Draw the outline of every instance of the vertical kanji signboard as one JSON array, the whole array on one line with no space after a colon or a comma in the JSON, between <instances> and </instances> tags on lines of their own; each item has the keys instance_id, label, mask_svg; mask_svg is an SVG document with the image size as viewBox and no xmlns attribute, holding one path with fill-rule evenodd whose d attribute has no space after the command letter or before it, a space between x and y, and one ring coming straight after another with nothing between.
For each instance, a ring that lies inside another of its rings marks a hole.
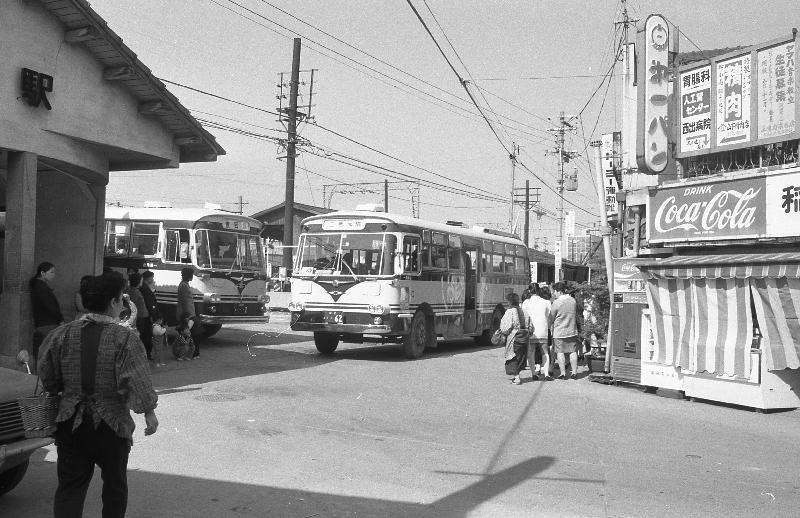
<instances>
[{"instance_id":1,"label":"vertical kanji signboard","mask_svg":"<svg viewBox=\"0 0 800 518\"><path fill-rule=\"evenodd\" d=\"M637 160L640 170L652 174L658 174L666 169L669 158L669 135L668 120L669 102L671 90L668 65L670 40L668 24L661 15L650 15L645 22L644 41L643 72L640 90L639 116L640 128L637 149Z\"/></svg>"}]
</instances>

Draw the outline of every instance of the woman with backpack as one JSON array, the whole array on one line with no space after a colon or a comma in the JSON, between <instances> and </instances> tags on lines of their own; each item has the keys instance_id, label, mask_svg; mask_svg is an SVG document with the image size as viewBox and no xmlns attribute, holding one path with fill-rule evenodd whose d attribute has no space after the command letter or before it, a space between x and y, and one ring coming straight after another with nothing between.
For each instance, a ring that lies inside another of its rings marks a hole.
<instances>
[{"instance_id":1,"label":"woman with backpack","mask_svg":"<svg viewBox=\"0 0 800 518\"><path fill-rule=\"evenodd\" d=\"M512 377L511 382L515 385L521 385L519 374L526 364L529 338L532 330L532 324L530 316L520 307L519 295L512 293L509 298L510 307L506 311L500 323L500 331L506 336L505 361L506 374Z\"/></svg>"}]
</instances>

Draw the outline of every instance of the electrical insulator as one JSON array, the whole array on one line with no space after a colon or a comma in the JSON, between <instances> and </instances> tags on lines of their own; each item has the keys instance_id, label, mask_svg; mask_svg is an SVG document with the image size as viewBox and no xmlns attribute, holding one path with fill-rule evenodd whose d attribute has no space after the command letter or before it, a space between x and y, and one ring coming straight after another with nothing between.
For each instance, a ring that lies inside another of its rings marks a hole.
<instances>
[{"instance_id":1,"label":"electrical insulator","mask_svg":"<svg viewBox=\"0 0 800 518\"><path fill-rule=\"evenodd\" d=\"M578 185L578 178L577 167L571 175L565 175L565 191L577 191Z\"/></svg>"}]
</instances>

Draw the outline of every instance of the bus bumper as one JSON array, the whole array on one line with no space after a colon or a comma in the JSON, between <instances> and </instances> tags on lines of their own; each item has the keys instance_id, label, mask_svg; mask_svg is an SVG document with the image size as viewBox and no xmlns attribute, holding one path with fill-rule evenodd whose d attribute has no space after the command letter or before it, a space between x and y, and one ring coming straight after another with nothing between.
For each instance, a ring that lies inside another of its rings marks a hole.
<instances>
[{"instance_id":1,"label":"bus bumper","mask_svg":"<svg viewBox=\"0 0 800 518\"><path fill-rule=\"evenodd\" d=\"M314 323L310 322L297 321L291 325L292 330L299 331L317 331L333 333L348 334L396 334L389 325L359 324Z\"/></svg>"},{"instance_id":2,"label":"bus bumper","mask_svg":"<svg viewBox=\"0 0 800 518\"><path fill-rule=\"evenodd\" d=\"M200 323L213 325L232 324L268 323L270 322L270 312L263 315L241 316L230 316L222 315L220 316L204 314L199 315Z\"/></svg>"}]
</instances>

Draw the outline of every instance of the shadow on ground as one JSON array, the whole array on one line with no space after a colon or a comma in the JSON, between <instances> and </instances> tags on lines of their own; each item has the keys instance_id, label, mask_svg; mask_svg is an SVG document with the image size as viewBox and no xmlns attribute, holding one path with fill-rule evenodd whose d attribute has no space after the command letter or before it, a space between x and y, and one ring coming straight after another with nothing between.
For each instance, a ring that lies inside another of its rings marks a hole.
<instances>
[{"instance_id":1,"label":"shadow on ground","mask_svg":"<svg viewBox=\"0 0 800 518\"><path fill-rule=\"evenodd\" d=\"M481 505L522 483L535 478L553 465L556 459L547 455L528 459L510 467L488 475L462 489L431 502L406 502L387 499L355 497L316 492L139 471L129 471L128 476L130 491L127 517L159 516L205 518L253 516L342 517L362 516L377 517L454 518L466 517ZM52 501L52 494L32 500L28 493L31 489L22 487L0 499L0 514L6 518L18 518L48 514ZM85 507L85 516L99 516L101 507L97 487L101 480L96 476Z\"/></svg>"}]
</instances>

